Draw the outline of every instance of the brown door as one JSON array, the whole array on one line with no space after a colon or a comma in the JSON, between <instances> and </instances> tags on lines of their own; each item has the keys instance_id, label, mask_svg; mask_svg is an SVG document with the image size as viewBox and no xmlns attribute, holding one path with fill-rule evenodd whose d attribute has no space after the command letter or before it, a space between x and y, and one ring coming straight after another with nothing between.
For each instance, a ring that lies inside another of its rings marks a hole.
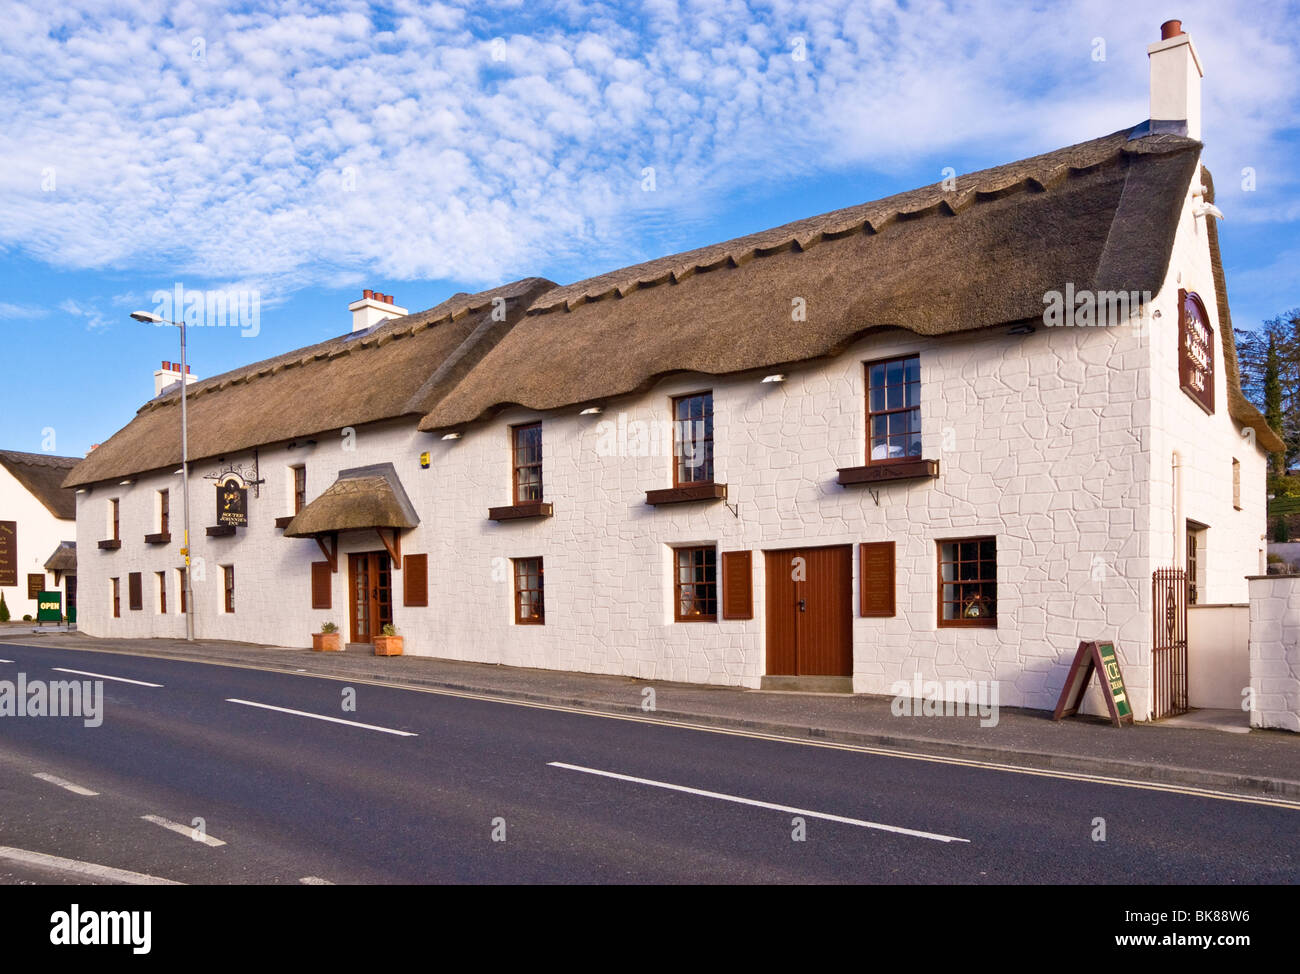
<instances>
[{"instance_id":1,"label":"brown door","mask_svg":"<svg viewBox=\"0 0 1300 974\"><path fill-rule=\"evenodd\" d=\"M765 551L766 584L767 674L772 675L807 675L852 676L852 559L850 546Z\"/></svg>"},{"instance_id":2,"label":"brown door","mask_svg":"<svg viewBox=\"0 0 1300 974\"><path fill-rule=\"evenodd\" d=\"M352 642L371 643L377 635L381 635L382 627L392 622L392 585L390 560L387 552L362 552L349 554L350 625Z\"/></svg>"}]
</instances>

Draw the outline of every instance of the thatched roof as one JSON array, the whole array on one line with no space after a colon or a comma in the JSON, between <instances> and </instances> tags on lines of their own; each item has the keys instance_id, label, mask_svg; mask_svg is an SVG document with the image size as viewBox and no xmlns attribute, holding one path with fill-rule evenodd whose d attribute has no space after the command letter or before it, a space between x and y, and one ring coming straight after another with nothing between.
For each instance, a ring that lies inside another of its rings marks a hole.
<instances>
[{"instance_id":1,"label":"thatched roof","mask_svg":"<svg viewBox=\"0 0 1300 974\"><path fill-rule=\"evenodd\" d=\"M44 567L46 571L69 572L75 572L77 568L76 553L76 541L62 541L46 561Z\"/></svg>"},{"instance_id":2,"label":"thatched roof","mask_svg":"<svg viewBox=\"0 0 1300 974\"><path fill-rule=\"evenodd\" d=\"M555 285L542 279L527 279L473 295L459 294L429 310L385 321L363 333L352 333L191 384L188 388L189 452L191 461L220 457L241 450L404 415L422 416L501 334L502 322L492 320L498 299L504 302L506 325L519 318L537 294ZM173 392L162 394L141 408L133 421L90 454L66 480L71 487L174 466L180 463L180 383Z\"/></svg>"},{"instance_id":3,"label":"thatched roof","mask_svg":"<svg viewBox=\"0 0 1300 974\"><path fill-rule=\"evenodd\" d=\"M951 192L937 184L547 291L471 375L425 417L419 428L434 431L472 422L509 403L545 409L633 394L675 370L722 374L800 362L835 354L868 331L893 326L924 335L939 335L1041 318L1045 291L1077 288L1159 291L1167 270L1179 213L1199 154L1200 142L1166 134L1131 141L1126 130L1096 140L958 178ZM806 321L792 320L792 301L806 302Z\"/></svg>"},{"instance_id":4,"label":"thatched roof","mask_svg":"<svg viewBox=\"0 0 1300 974\"><path fill-rule=\"evenodd\" d=\"M935 336L1042 319L1044 293L1055 290L1158 292L1165 281L1178 222L1191 179L1197 174L1201 143L1173 133L1132 137L1126 129L1098 139L957 178L955 190L936 184L560 287L536 277L475 295L458 294L438 307L190 385L190 457L200 459L382 419L419 415L421 431L444 430L483 420L511 404L546 410L633 394L671 373L687 371L718 375L790 365L836 354L868 332L892 327ZM128 426L89 456L67 480L69 487L166 467L179 462L178 391L149 402ZM1281 443L1240 391L1216 229L1208 220L1232 418L1256 430L1265 450ZM494 298L507 299L507 317L492 314ZM805 303L804 321L791 316L796 298Z\"/></svg>"},{"instance_id":5,"label":"thatched roof","mask_svg":"<svg viewBox=\"0 0 1300 974\"><path fill-rule=\"evenodd\" d=\"M284 529L284 537L312 537L341 531L377 528L409 529L418 525L419 518L400 481L392 463L385 463L340 471L337 480L320 495L305 506Z\"/></svg>"},{"instance_id":6,"label":"thatched roof","mask_svg":"<svg viewBox=\"0 0 1300 974\"><path fill-rule=\"evenodd\" d=\"M75 520L76 512L75 492L62 486L70 471L80 463L80 458L27 453L14 451L0 451L0 464L30 493L38 500L57 518Z\"/></svg>"}]
</instances>

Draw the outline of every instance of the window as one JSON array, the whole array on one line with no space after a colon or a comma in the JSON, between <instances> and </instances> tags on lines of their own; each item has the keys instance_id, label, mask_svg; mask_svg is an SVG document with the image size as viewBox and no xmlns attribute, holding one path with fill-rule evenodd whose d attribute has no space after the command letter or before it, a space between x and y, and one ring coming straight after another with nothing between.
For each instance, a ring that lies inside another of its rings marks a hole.
<instances>
[{"instance_id":1,"label":"window","mask_svg":"<svg viewBox=\"0 0 1300 974\"><path fill-rule=\"evenodd\" d=\"M293 478L293 514L298 514L306 504L306 474L304 465L291 467Z\"/></svg>"},{"instance_id":2,"label":"window","mask_svg":"<svg viewBox=\"0 0 1300 974\"><path fill-rule=\"evenodd\" d=\"M111 540L117 541L120 540L119 527L119 499L111 499L109 502L110 508Z\"/></svg>"},{"instance_id":3,"label":"window","mask_svg":"<svg viewBox=\"0 0 1300 974\"><path fill-rule=\"evenodd\" d=\"M128 576L128 593L129 609L132 611L139 611L143 609L142 573L138 572L131 572Z\"/></svg>"},{"instance_id":4,"label":"window","mask_svg":"<svg viewBox=\"0 0 1300 974\"><path fill-rule=\"evenodd\" d=\"M1233 503L1234 509L1241 510L1241 468L1240 461L1235 458L1232 461L1232 483Z\"/></svg>"},{"instance_id":5,"label":"window","mask_svg":"<svg viewBox=\"0 0 1300 974\"><path fill-rule=\"evenodd\" d=\"M711 391L673 398L674 440L676 463L674 469L674 487L714 482L713 416L713 401Z\"/></svg>"},{"instance_id":6,"label":"window","mask_svg":"<svg viewBox=\"0 0 1300 974\"><path fill-rule=\"evenodd\" d=\"M514 504L542 501L543 497L542 466L542 430L540 422L511 427L514 477Z\"/></svg>"},{"instance_id":7,"label":"window","mask_svg":"<svg viewBox=\"0 0 1300 974\"><path fill-rule=\"evenodd\" d=\"M890 359L867 364L868 398L867 434L868 438L868 464L921 458L920 377L919 356L914 356Z\"/></svg>"},{"instance_id":8,"label":"window","mask_svg":"<svg viewBox=\"0 0 1300 974\"><path fill-rule=\"evenodd\" d=\"M939 587L938 626L943 627L996 627L997 588L996 540L993 536L938 542Z\"/></svg>"},{"instance_id":9,"label":"window","mask_svg":"<svg viewBox=\"0 0 1300 974\"><path fill-rule=\"evenodd\" d=\"M166 572L156 572L159 601L159 614L167 614Z\"/></svg>"},{"instance_id":10,"label":"window","mask_svg":"<svg viewBox=\"0 0 1300 974\"><path fill-rule=\"evenodd\" d=\"M1186 528L1186 557L1187 605L1197 605L1205 591L1207 527L1201 523L1188 520Z\"/></svg>"},{"instance_id":11,"label":"window","mask_svg":"<svg viewBox=\"0 0 1300 974\"><path fill-rule=\"evenodd\" d=\"M234 613L234 566L222 566L223 576L224 600L224 611L227 613Z\"/></svg>"},{"instance_id":12,"label":"window","mask_svg":"<svg viewBox=\"0 0 1300 974\"><path fill-rule=\"evenodd\" d=\"M515 589L515 624L544 625L544 587L543 558L530 558L514 559Z\"/></svg>"},{"instance_id":13,"label":"window","mask_svg":"<svg viewBox=\"0 0 1300 974\"><path fill-rule=\"evenodd\" d=\"M114 618L120 618L121 614L120 609L120 580L117 576L110 579L111 587L112 613Z\"/></svg>"},{"instance_id":14,"label":"window","mask_svg":"<svg viewBox=\"0 0 1300 974\"><path fill-rule=\"evenodd\" d=\"M187 614L187 601L188 595L186 589L186 568L177 569L180 614Z\"/></svg>"},{"instance_id":15,"label":"window","mask_svg":"<svg viewBox=\"0 0 1300 974\"><path fill-rule=\"evenodd\" d=\"M717 594L716 551L714 547L674 548L676 572L675 620L680 622L695 621L717 621Z\"/></svg>"},{"instance_id":16,"label":"window","mask_svg":"<svg viewBox=\"0 0 1300 974\"><path fill-rule=\"evenodd\" d=\"M159 502L159 529L160 533L166 534L170 532L169 521L169 490L162 490L158 492Z\"/></svg>"}]
</instances>

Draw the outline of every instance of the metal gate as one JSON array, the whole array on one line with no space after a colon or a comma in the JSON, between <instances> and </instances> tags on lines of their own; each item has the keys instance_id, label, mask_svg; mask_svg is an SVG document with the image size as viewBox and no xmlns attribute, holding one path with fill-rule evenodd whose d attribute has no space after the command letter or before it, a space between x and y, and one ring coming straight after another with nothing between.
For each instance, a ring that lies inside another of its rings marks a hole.
<instances>
[{"instance_id":1,"label":"metal gate","mask_svg":"<svg viewBox=\"0 0 1300 974\"><path fill-rule=\"evenodd\" d=\"M1185 713L1188 709L1187 612L1188 585L1187 573L1180 569L1168 568L1155 571L1152 580L1153 642L1153 720Z\"/></svg>"}]
</instances>

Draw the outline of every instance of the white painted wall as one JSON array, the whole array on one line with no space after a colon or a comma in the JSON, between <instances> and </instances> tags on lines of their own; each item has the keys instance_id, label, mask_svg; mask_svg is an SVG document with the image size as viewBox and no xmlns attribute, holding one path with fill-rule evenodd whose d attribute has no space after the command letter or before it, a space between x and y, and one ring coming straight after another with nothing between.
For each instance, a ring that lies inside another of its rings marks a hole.
<instances>
[{"instance_id":1,"label":"white painted wall","mask_svg":"<svg viewBox=\"0 0 1300 974\"><path fill-rule=\"evenodd\" d=\"M1251 726L1300 731L1300 596L1300 576L1263 576L1249 579L1250 625L1250 683L1254 696L1255 707L1251 712Z\"/></svg>"},{"instance_id":2,"label":"white painted wall","mask_svg":"<svg viewBox=\"0 0 1300 974\"><path fill-rule=\"evenodd\" d=\"M27 574L44 574L46 589L51 591L55 589L53 573L44 572L44 564L61 541L73 541L77 533L74 522L57 518L4 468L0 466L0 521L17 521L18 541L18 571L17 586L5 586L3 592L13 620L21 620L24 615L37 616L37 600L27 598Z\"/></svg>"}]
</instances>

